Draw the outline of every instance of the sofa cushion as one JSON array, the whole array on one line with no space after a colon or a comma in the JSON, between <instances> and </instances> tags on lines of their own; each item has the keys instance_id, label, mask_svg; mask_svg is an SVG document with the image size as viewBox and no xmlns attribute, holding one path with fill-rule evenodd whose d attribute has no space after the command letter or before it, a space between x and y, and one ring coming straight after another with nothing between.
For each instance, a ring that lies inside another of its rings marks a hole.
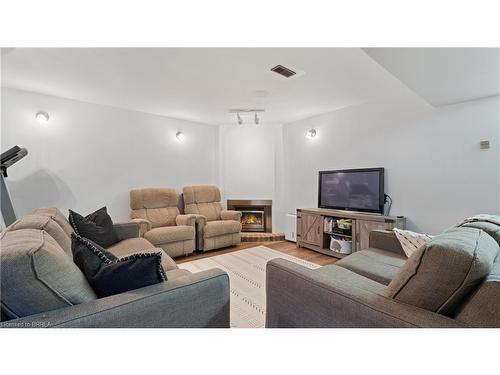
<instances>
[{"instance_id":1,"label":"sofa cushion","mask_svg":"<svg viewBox=\"0 0 500 375\"><path fill-rule=\"evenodd\" d=\"M335 265L342 267L385 285L388 285L408 259L405 256L391 252L378 249L368 249L356 252L336 262Z\"/></svg>"},{"instance_id":2,"label":"sofa cushion","mask_svg":"<svg viewBox=\"0 0 500 375\"><path fill-rule=\"evenodd\" d=\"M366 278L353 275L353 272L342 267L337 266L337 263L323 266L314 270L313 273L317 275L322 275L317 279L330 280L334 280L345 284L352 288L351 290L358 288L374 293L381 295L383 295L385 289L384 285L371 279Z\"/></svg>"},{"instance_id":3,"label":"sofa cushion","mask_svg":"<svg viewBox=\"0 0 500 375\"><path fill-rule=\"evenodd\" d=\"M187 186L183 188L183 197L185 206L184 210L186 214L196 214L205 216L208 221L220 220L221 216L222 206L220 202L221 199L220 192L217 186L209 185L200 185L196 186Z\"/></svg>"},{"instance_id":4,"label":"sofa cushion","mask_svg":"<svg viewBox=\"0 0 500 375\"><path fill-rule=\"evenodd\" d=\"M0 253L1 299L2 307L10 318L22 317L92 301L97 298L85 277L69 256L64 251L55 240L44 231L33 229L22 229L14 231L5 231L0 234Z\"/></svg>"},{"instance_id":5,"label":"sofa cushion","mask_svg":"<svg viewBox=\"0 0 500 375\"><path fill-rule=\"evenodd\" d=\"M480 221L476 222L472 222L464 224L460 227L466 227L480 229L484 231L494 238L499 245L500 243L500 226L496 224L489 222L481 221L483 222Z\"/></svg>"},{"instance_id":6,"label":"sofa cushion","mask_svg":"<svg viewBox=\"0 0 500 375\"><path fill-rule=\"evenodd\" d=\"M136 189L130 191L131 219L146 219L152 223L153 228L167 226L172 226L176 225L175 219L180 213L178 206L178 195L174 189L170 188L148 188L144 189Z\"/></svg>"},{"instance_id":7,"label":"sofa cushion","mask_svg":"<svg viewBox=\"0 0 500 375\"><path fill-rule=\"evenodd\" d=\"M56 241L67 254L68 256L72 257L71 248L71 242L70 238L57 222L53 218L49 216L43 216L32 214L21 217L15 222L6 229L7 230L33 229L44 230Z\"/></svg>"},{"instance_id":8,"label":"sofa cushion","mask_svg":"<svg viewBox=\"0 0 500 375\"><path fill-rule=\"evenodd\" d=\"M175 242L193 239L195 238L195 228L192 226L182 225L177 226L167 227L154 228L146 233L145 234L145 238L153 244L158 245Z\"/></svg>"},{"instance_id":9,"label":"sofa cushion","mask_svg":"<svg viewBox=\"0 0 500 375\"><path fill-rule=\"evenodd\" d=\"M149 250L156 248L149 241L144 238L138 237L123 240L118 242L119 243L114 244L106 249L115 255L115 256L119 257L126 256L138 251L142 252L147 251L151 251Z\"/></svg>"},{"instance_id":10,"label":"sofa cushion","mask_svg":"<svg viewBox=\"0 0 500 375\"><path fill-rule=\"evenodd\" d=\"M221 198L220 191L218 187L214 185L194 185L192 186L185 186L183 189L183 197L185 205L203 203L220 202Z\"/></svg>"},{"instance_id":11,"label":"sofa cushion","mask_svg":"<svg viewBox=\"0 0 500 375\"><path fill-rule=\"evenodd\" d=\"M215 221L207 222L204 231L204 238L210 238L227 234L238 233L241 231L241 224L239 221L229 220L222 221Z\"/></svg>"},{"instance_id":12,"label":"sofa cushion","mask_svg":"<svg viewBox=\"0 0 500 375\"><path fill-rule=\"evenodd\" d=\"M148 209L168 207L177 207L178 201L178 195L175 189L169 188L146 188L144 189L135 189L130 191L130 207L132 210L143 209Z\"/></svg>"},{"instance_id":13,"label":"sofa cushion","mask_svg":"<svg viewBox=\"0 0 500 375\"><path fill-rule=\"evenodd\" d=\"M107 248L108 251L114 255L119 258L124 257L138 253L149 252L162 252L162 258L161 262L163 267L165 271L167 271L178 268L176 264L169 255L165 253L162 249L155 248L149 241L143 238L131 238L129 239L123 240Z\"/></svg>"},{"instance_id":14,"label":"sofa cushion","mask_svg":"<svg viewBox=\"0 0 500 375\"><path fill-rule=\"evenodd\" d=\"M213 202L211 203L203 203L186 205L185 210L186 214L190 214L201 215L205 217L207 221L213 221L221 219L222 205L218 202Z\"/></svg>"},{"instance_id":15,"label":"sofa cushion","mask_svg":"<svg viewBox=\"0 0 500 375\"><path fill-rule=\"evenodd\" d=\"M137 209L130 212L131 219L144 219L148 220L151 224L153 228L169 226L176 226L176 217L180 214L177 207L166 207L162 208Z\"/></svg>"},{"instance_id":16,"label":"sofa cushion","mask_svg":"<svg viewBox=\"0 0 500 375\"><path fill-rule=\"evenodd\" d=\"M162 252L156 252L138 253L122 258L118 258L94 242L78 235L76 233L72 235L72 243L73 259L75 263L82 271L98 297L105 297L163 282L167 279L161 263Z\"/></svg>"},{"instance_id":17,"label":"sofa cushion","mask_svg":"<svg viewBox=\"0 0 500 375\"><path fill-rule=\"evenodd\" d=\"M58 223L68 236L69 238L73 232L73 228L71 226L69 222L60 210L54 207L51 208L39 208L33 211L34 214L42 216L48 216L50 217Z\"/></svg>"},{"instance_id":18,"label":"sofa cushion","mask_svg":"<svg viewBox=\"0 0 500 375\"><path fill-rule=\"evenodd\" d=\"M489 274L485 280L471 295L463 304L455 319L473 327L491 327L500 328L500 253L497 257Z\"/></svg>"},{"instance_id":19,"label":"sofa cushion","mask_svg":"<svg viewBox=\"0 0 500 375\"><path fill-rule=\"evenodd\" d=\"M75 232L80 236L87 238L103 247L108 247L120 240L113 227L113 223L110 216L107 213L106 207L102 207L102 208L90 214L85 217L69 209L69 221Z\"/></svg>"},{"instance_id":20,"label":"sofa cushion","mask_svg":"<svg viewBox=\"0 0 500 375\"><path fill-rule=\"evenodd\" d=\"M400 272L396 275L387 288L386 295L395 300L445 315L451 316L467 294L481 283L488 274L499 251L499 246L492 237L480 230L471 228L453 228L435 237L415 252L401 268Z\"/></svg>"}]
</instances>

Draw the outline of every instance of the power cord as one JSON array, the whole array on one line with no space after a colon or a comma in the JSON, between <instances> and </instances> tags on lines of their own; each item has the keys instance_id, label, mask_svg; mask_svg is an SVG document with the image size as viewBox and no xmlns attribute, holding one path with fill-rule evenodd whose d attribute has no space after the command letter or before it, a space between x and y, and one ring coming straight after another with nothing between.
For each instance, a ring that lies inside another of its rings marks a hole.
<instances>
[{"instance_id":1,"label":"power cord","mask_svg":"<svg viewBox=\"0 0 500 375\"><path fill-rule=\"evenodd\" d=\"M388 203L388 206L385 213L385 216L389 216L389 215L392 205L393 202L391 197L387 194L384 194L384 204Z\"/></svg>"}]
</instances>

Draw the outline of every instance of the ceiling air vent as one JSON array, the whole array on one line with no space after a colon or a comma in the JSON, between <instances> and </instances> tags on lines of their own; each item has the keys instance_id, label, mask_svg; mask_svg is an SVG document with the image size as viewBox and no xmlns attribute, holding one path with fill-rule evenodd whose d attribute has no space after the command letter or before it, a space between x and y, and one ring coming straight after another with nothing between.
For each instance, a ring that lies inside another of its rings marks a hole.
<instances>
[{"instance_id":1,"label":"ceiling air vent","mask_svg":"<svg viewBox=\"0 0 500 375\"><path fill-rule=\"evenodd\" d=\"M289 78L295 75L296 73L296 72L281 65L278 65L270 69L272 71L283 76L287 78Z\"/></svg>"}]
</instances>

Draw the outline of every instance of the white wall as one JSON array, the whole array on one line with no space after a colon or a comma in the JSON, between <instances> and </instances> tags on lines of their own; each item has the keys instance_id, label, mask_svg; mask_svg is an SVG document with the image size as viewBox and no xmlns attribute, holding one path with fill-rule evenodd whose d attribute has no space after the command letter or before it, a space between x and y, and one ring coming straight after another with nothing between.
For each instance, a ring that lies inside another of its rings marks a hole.
<instances>
[{"instance_id":1,"label":"white wall","mask_svg":"<svg viewBox=\"0 0 500 375\"><path fill-rule=\"evenodd\" d=\"M282 146L282 126L275 124L266 124L256 125L251 124L239 126L234 125L220 126L219 137L220 152L219 157L219 184L221 188L224 203L229 199L273 199L273 231L281 230L281 195L277 194L276 176L280 169L277 165Z\"/></svg>"},{"instance_id":2,"label":"white wall","mask_svg":"<svg viewBox=\"0 0 500 375\"><path fill-rule=\"evenodd\" d=\"M40 206L57 206L65 212L69 208L85 214L106 204L114 220L128 219L129 210L128 191L133 188L171 186L181 191L182 185L195 184L218 183L218 128L210 126L148 114L42 95L16 90L2 88L1 141L2 151L16 144L26 146L30 154L9 169L8 185L17 215L23 215ZM50 116L49 122L43 125L36 122L33 115L39 110L47 111ZM178 142L175 137L177 130L186 134L184 142Z\"/></svg>"},{"instance_id":3,"label":"white wall","mask_svg":"<svg viewBox=\"0 0 500 375\"><path fill-rule=\"evenodd\" d=\"M300 207L317 207L317 178L318 170L372 167L386 167L386 192L395 200L390 214L407 216L409 229L433 233L437 233L469 215L480 213L500 213L500 98L496 97L437 109L408 103L381 102L352 107L289 124L283 126L284 161L284 184L286 188L286 210L292 211ZM312 140L305 139L305 132L311 128L318 129L318 137ZM491 150L479 150L479 140L490 139Z\"/></svg>"},{"instance_id":4,"label":"white wall","mask_svg":"<svg viewBox=\"0 0 500 375\"><path fill-rule=\"evenodd\" d=\"M479 212L500 212L500 97L433 109L412 100L384 101L348 108L286 125L253 125L217 127L9 89L2 89L1 139L2 151L16 144L27 146L29 155L9 170L8 184L18 216L41 206L56 206L65 211L68 207L86 213L107 204L115 221L128 218L128 190L139 187L170 186L180 191L183 185L209 183L220 184L224 199L273 199L273 230L283 230L284 215L300 207L317 207L317 174L318 170L382 166L386 167L386 190L394 200L392 214L407 215L409 229L437 233L464 217ZM35 122L34 112L45 109L52 117L45 126ZM319 132L315 140L305 139L305 132L314 126ZM490 139L491 150L479 151L479 140ZM182 144L174 138L178 129L187 135Z\"/></svg>"}]
</instances>

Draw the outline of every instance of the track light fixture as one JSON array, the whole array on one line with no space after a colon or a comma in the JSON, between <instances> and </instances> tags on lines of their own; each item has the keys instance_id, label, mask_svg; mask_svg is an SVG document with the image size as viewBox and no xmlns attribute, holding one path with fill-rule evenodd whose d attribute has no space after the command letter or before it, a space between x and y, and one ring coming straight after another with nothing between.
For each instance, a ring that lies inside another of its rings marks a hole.
<instances>
[{"instance_id":1,"label":"track light fixture","mask_svg":"<svg viewBox=\"0 0 500 375\"><path fill-rule=\"evenodd\" d=\"M230 109L228 112L233 114L236 113L237 117L237 121L238 125L242 125L243 123L243 119L241 116L242 112L244 114L249 114L254 113L254 123L259 126L260 120L260 119L258 115L259 112L265 112L265 110L263 109Z\"/></svg>"}]
</instances>

